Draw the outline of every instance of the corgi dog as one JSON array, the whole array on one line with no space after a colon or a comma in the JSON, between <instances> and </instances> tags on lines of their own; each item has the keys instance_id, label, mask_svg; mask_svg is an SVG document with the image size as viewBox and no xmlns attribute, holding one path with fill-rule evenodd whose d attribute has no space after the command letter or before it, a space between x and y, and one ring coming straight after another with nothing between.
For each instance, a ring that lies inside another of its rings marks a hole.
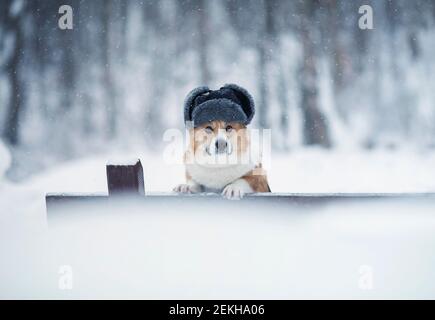
<instances>
[{"instance_id":1,"label":"corgi dog","mask_svg":"<svg viewBox=\"0 0 435 320\"><path fill-rule=\"evenodd\" d=\"M252 99L247 91L235 85L227 85L213 92L206 87L193 93L194 98L188 96L185 108L185 119L194 123L189 129L189 144L184 156L184 160L186 172L186 183L175 186L174 191L180 193L189 193L212 192L221 193L225 198L233 200L240 199L246 194L256 192L270 192L269 186L266 175L262 168L261 163L252 159L251 144L247 125L252 117L254 112Z\"/></svg>"}]
</instances>

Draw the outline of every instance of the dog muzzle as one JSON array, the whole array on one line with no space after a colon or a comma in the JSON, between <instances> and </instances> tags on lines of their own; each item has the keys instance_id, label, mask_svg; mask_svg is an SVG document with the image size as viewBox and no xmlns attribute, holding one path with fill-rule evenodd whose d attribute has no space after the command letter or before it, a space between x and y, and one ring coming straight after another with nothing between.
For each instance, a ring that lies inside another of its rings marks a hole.
<instances>
[{"instance_id":1,"label":"dog muzzle","mask_svg":"<svg viewBox=\"0 0 435 320\"><path fill-rule=\"evenodd\" d=\"M218 138L214 138L207 149L207 153L210 155L220 155L225 154L230 155L232 152L232 146L231 142L227 139L222 137L216 137Z\"/></svg>"}]
</instances>

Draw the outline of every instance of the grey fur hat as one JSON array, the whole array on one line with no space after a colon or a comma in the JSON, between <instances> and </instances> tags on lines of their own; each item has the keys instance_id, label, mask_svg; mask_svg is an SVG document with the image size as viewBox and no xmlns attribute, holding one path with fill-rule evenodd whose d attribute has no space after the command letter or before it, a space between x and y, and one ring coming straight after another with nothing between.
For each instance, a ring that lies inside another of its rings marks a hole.
<instances>
[{"instance_id":1,"label":"grey fur hat","mask_svg":"<svg viewBox=\"0 0 435 320\"><path fill-rule=\"evenodd\" d=\"M185 123L189 122L193 122L193 126L196 127L205 123L216 120L221 120L227 122L239 122L246 125L250 123L255 113L255 108L253 98L245 89L233 84L226 84L218 90L211 90L205 86L194 89L186 97L184 105L184 117Z\"/></svg>"}]
</instances>

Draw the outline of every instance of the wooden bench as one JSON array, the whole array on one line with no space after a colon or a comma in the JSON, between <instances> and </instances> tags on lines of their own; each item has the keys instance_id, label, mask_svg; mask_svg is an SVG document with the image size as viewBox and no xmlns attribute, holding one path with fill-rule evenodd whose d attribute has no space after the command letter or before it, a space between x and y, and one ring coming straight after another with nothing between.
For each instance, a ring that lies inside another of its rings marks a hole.
<instances>
[{"instance_id":1,"label":"wooden bench","mask_svg":"<svg viewBox=\"0 0 435 320\"><path fill-rule=\"evenodd\" d=\"M82 194L48 193L46 196L47 216L54 214L59 210L79 205L93 204L94 205L110 205L112 203L122 201L132 201L136 204L145 205L153 203L164 206L173 204L180 205L187 203L197 203L206 201L206 205L212 205L216 203L241 206L248 204L255 205L260 202L269 206L278 205L316 206L331 202L367 201L384 200L408 200L425 201L423 200L435 201L435 193L265 193L249 194L239 201L232 201L225 199L219 194L202 193L198 194L154 193L145 193L143 170L140 160L136 160L125 164L107 164L106 169L108 193L96 194Z\"/></svg>"}]
</instances>

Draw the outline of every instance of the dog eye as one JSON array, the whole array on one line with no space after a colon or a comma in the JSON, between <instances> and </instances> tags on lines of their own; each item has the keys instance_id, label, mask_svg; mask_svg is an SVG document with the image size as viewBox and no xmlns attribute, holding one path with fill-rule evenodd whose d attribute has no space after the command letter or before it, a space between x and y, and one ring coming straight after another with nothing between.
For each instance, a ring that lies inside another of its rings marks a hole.
<instances>
[{"instance_id":1,"label":"dog eye","mask_svg":"<svg viewBox=\"0 0 435 320\"><path fill-rule=\"evenodd\" d=\"M205 126L205 131L208 133L212 133L213 132L213 128L211 126L207 126L206 128Z\"/></svg>"},{"instance_id":2,"label":"dog eye","mask_svg":"<svg viewBox=\"0 0 435 320\"><path fill-rule=\"evenodd\" d=\"M226 127L226 131L228 132L232 131L233 127L229 125Z\"/></svg>"}]
</instances>

